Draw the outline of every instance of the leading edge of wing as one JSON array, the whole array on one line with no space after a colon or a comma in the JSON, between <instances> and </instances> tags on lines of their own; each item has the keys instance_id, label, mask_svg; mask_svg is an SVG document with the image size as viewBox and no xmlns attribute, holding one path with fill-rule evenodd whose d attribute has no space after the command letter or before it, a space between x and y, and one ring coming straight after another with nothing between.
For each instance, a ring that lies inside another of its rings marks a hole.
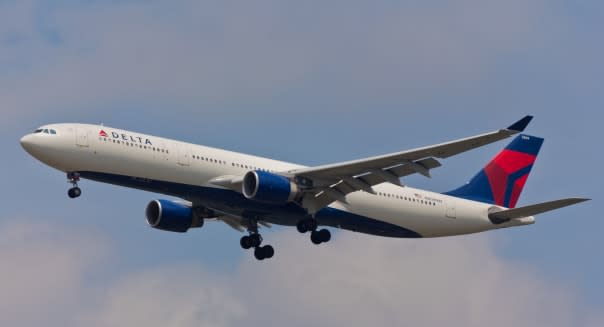
<instances>
[{"instance_id":1,"label":"leading edge of wing","mask_svg":"<svg viewBox=\"0 0 604 327\"><path fill-rule=\"evenodd\" d=\"M480 147L499 141L519 133L525 129L534 116L528 115L506 128L491 132L430 146L417 148L410 150L356 160L300 169L287 172L294 176L302 176L310 178L324 177L325 178L343 176L353 176L362 174L373 169L382 169L429 157L446 158Z\"/></svg>"}]
</instances>

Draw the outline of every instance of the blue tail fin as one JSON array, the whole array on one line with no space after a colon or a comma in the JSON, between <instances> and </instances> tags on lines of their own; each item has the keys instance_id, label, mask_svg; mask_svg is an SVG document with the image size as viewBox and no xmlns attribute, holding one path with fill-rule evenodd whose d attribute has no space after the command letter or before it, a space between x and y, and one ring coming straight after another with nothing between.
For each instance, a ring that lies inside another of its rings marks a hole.
<instances>
[{"instance_id":1,"label":"blue tail fin","mask_svg":"<svg viewBox=\"0 0 604 327\"><path fill-rule=\"evenodd\" d=\"M544 140L542 138L526 135L519 135L486 166L466 184L445 194L466 199L473 200L510 208L514 208L518 200Z\"/></svg>"}]
</instances>

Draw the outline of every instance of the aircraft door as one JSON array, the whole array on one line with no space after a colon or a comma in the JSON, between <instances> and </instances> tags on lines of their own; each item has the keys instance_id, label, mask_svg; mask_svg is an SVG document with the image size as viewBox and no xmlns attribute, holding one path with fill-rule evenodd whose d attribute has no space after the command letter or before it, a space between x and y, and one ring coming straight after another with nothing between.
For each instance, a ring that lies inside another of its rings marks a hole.
<instances>
[{"instance_id":1,"label":"aircraft door","mask_svg":"<svg viewBox=\"0 0 604 327\"><path fill-rule=\"evenodd\" d=\"M447 202L446 212L445 214L447 218L456 218L456 210L455 203L452 201L448 201L450 202Z\"/></svg>"},{"instance_id":2,"label":"aircraft door","mask_svg":"<svg viewBox=\"0 0 604 327\"><path fill-rule=\"evenodd\" d=\"M178 164L182 166L189 166L190 164L190 150L188 145L178 144L177 146Z\"/></svg>"},{"instance_id":3,"label":"aircraft door","mask_svg":"<svg viewBox=\"0 0 604 327\"><path fill-rule=\"evenodd\" d=\"M167 148L163 142L156 142L156 146L158 146L158 149L162 149L161 151L155 152L157 153L156 158L158 158L165 161L169 160L168 153L168 152L164 150L167 149Z\"/></svg>"},{"instance_id":4,"label":"aircraft door","mask_svg":"<svg viewBox=\"0 0 604 327\"><path fill-rule=\"evenodd\" d=\"M80 147L88 147L89 145L89 141L88 136L89 132L88 129L84 128L76 128L76 145Z\"/></svg>"}]
</instances>

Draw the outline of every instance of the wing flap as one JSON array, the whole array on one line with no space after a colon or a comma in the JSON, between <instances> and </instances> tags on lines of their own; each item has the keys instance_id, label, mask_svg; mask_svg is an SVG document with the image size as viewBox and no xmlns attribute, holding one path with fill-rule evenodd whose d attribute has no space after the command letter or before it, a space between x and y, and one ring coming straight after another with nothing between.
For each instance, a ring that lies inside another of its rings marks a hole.
<instances>
[{"instance_id":1,"label":"wing flap","mask_svg":"<svg viewBox=\"0 0 604 327\"><path fill-rule=\"evenodd\" d=\"M427 177L430 177L430 170L441 166L441 163L437 160L433 158L427 158L420 160L406 163L389 169L390 172L399 177L403 177L417 173L418 173Z\"/></svg>"},{"instance_id":2,"label":"wing flap","mask_svg":"<svg viewBox=\"0 0 604 327\"><path fill-rule=\"evenodd\" d=\"M563 199L552 201L536 204L518 208L505 210L492 213L488 214L490 219L499 221L515 219L527 217L554 210L558 209L590 200L585 198L566 198L568 199Z\"/></svg>"}]
</instances>

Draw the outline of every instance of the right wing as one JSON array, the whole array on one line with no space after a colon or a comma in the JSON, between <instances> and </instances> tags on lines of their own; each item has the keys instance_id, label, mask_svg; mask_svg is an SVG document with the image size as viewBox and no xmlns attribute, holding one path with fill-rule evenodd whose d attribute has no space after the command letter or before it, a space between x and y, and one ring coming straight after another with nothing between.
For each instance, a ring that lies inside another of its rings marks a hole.
<instances>
[{"instance_id":1,"label":"right wing","mask_svg":"<svg viewBox=\"0 0 604 327\"><path fill-rule=\"evenodd\" d=\"M346 162L294 170L282 174L294 180L304 188L305 195L301 205L312 214L335 201L346 202L345 197L349 193L361 190L371 193L375 193L371 186L386 182L401 186L400 178L409 175L417 173L430 178L430 169L442 166L436 158L447 158L509 137L523 131L532 119L532 116L526 116L520 120L506 128L488 133L430 146L384 155Z\"/></svg>"}]
</instances>

